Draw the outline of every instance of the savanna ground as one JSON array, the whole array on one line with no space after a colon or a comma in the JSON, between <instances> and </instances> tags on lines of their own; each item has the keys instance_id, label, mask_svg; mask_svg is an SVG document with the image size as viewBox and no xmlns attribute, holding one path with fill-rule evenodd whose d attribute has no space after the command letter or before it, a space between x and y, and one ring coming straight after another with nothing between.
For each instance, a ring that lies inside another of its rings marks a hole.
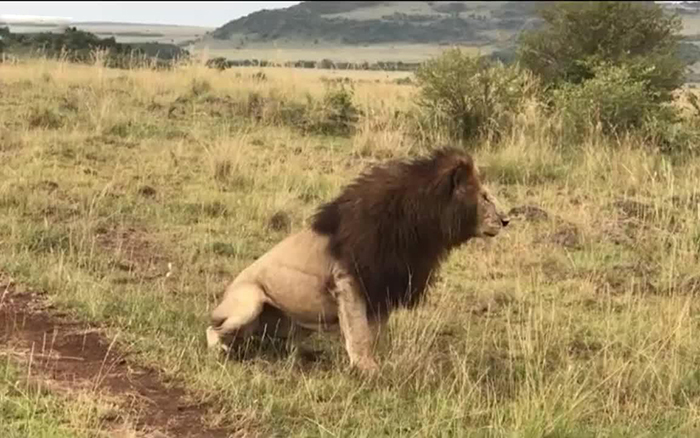
<instances>
[{"instance_id":1,"label":"savanna ground","mask_svg":"<svg viewBox=\"0 0 700 438\"><path fill-rule=\"evenodd\" d=\"M697 340L700 282L700 161L693 158L671 158L648 151L632 141L592 136L579 144L562 144L545 129L552 121L533 109L522 114L512 134L471 148L489 186L514 213L511 226L493 241L472 241L450 256L425 306L411 314L397 313L390 323L392 345L384 345L381 374L371 381L349 372L339 337L315 337L309 345L323 352L315 362L296 361L270 349L239 363L209 356L203 343L207 316L234 275L289 232L301 228L314 209L369 164L389 158L417 155L442 141L412 128L400 114L411 108L415 86L397 84L383 73L353 72L354 103L361 111L355 133L336 136L322 107L328 71L242 68L220 72L192 64L171 71L117 70L40 60L0 65L0 340L0 435L13 437L136 436L150 427L175 436L187 436L161 419L199 405L196 415L177 420L204 436L313 436L481 436L485 437L692 436L700 431L700 344ZM100 363L110 363L122 373L105 380ZM157 370L152 382L142 376Z\"/></svg>"},{"instance_id":2,"label":"savanna ground","mask_svg":"<svg viewBox=\"0 0 700 438\"><path fill-rule=\"evenodd\" d=\"M274 43L249 43L242 47L237 47L229 41L224 40L207 39L196 43L187 48L196 56L221 57L234 60L256 59L282 64L290 61L311 60L319 62L326 58L335 61L360 63L390 62L403 62L408 63L421 62L439 55L447 47L436 44L410 44L406 43L361 45L350 46L324 42L317 44L293 41ZM459 46L463 51L476 55L488 55L496 49L496 45L483 45L478 46L472 43Z\"/></svg>"}]
</instances>

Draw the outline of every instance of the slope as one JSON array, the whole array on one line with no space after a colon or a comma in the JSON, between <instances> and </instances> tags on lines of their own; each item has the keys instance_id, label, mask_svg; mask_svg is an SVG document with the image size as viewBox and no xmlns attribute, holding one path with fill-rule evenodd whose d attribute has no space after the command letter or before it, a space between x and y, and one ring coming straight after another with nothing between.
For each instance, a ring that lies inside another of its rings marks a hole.
<instances>
[{"instance_id":1,"label":"slope","mask_svg":"<svg viewBox=\"0 0 700 438\"><path fill-rule=\"evenodd\" d=\"M536 25L540 21L535 13L541 2L532 1L478 2L380 2L376 1L356 2L339 2L320 1L316 2L303 2L287 9L263 10L230 22L212 32L211 37L220 40L227 40L239 46L254 42L319 42L354 45L392 43L434 44L447 43L470 43L479 45L507 41L520 31Z\"/></svg>"}]
</instances>

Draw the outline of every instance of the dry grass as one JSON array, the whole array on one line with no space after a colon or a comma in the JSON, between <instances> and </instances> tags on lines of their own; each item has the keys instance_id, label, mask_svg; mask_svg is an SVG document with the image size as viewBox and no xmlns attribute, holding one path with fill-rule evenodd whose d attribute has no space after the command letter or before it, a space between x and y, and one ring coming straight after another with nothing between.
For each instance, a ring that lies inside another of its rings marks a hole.
<instances>
[{"instance_id":1,"label":"dry grass","mask_svg":"<svg viewBox=\"0 0 700 438\"><path fill-rule=\"evenodd\" d=\"M208 419L213 424L247 425L265 436L690 436L698 432L700 398L698 293L700 289L699 164L696 159L674 160L648 153L628 141L613 145L594 137L565 154L542 127L548 123L536 110L523 114L512 135L473 151L492 188L509 207L536 206L547 212L547 218L517 216L509 230L491 242L472 241L449 259L426 306L412 314L398 314L391 322L391 343L383 353L382 375L370 383L347 373L345 355L337 338L311 340L327 352L320 362L302 370L294 361L261 358L241 363L222 363L206 355L203 335L208 313L233 275L285 235L267 226L271 217L284 211L293 230L301 228L315 207L372 161L414 155L430 146L412 136L408 122L394 118L395 112L410 109L414 87L394 84L380 73L364 72L354 78L355 103L364 112L355 135L343 137L305 133L288 122L281 103L321 101L324 90L319 71L268 69L263 80L253 76L260 69L232 69L221 73L195 65L168 72L114 70L34 60L26 64L0 66L0 269L47 292L52 301L118 331L136 356L219 400L220 412Z\"/></svg>"},{"instance_id":2,"label":"dry grass","mask_svg":"<svg viewBox=\"0 0 700 438\"><path fill-rule=\"evenodd\" d=\"M344 45L328 42L321 42L317 44L307 41L276 42L272 43L267 42L249 43L242 47L237 47L235 42L228 40L218 40L210 38L206 38L193 44L190 51L196 56L205 53L212 57L222 56L231 59L255 59L281 63L289 61L309 60L318 61L325 59L336 61L353 62L359 64L363 62L373 63L382 61L389 62L421 62L438 55L445 50L447 46L435 44L390 43L366 45ZM496 48L494 44L487 45L483 43L473 42L458 45L463 50L472 54L488 55Z\"/></svg>"}]
</instances>

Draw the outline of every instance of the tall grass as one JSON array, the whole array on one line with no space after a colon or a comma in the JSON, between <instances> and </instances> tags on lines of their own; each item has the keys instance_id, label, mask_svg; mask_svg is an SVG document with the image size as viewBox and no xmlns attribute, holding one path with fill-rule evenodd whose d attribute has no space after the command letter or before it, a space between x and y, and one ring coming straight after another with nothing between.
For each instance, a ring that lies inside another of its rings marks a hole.
<instances>
[{"instance_id":1,"label":"tall grass","mask_svg":"<svg viewBox=\"0 0 700 438\"><path fill-rule=\"evenodd\" d=\"M532 102L513 115L513 126L497 138L467 144L490 187L509 207L541 207L548 215L542 219L518 214L509 229L492 241L472 241L448 259L426 305L412 313L402 311L391 320L389 338L382 352L382 375L370 382L349 373L339 337L315 336L309 344L326 352L318 362L310 365L264 355L242 362L223 362L207 356L203 338L207 314L234 275L287 233L269 224L274 215L285 215L291 230L299 230L319 203L330 198L366 165L387 158L414 156L449 140L417 122L414 86L397 84L380 72L342 72L352 80L351 106L359 111L352 133L307 129L327 120L326 104L328 71L241 68L219 71L192 64L161 72L145 69L119 70L49 61L0 64L0 269L49 294L47 298L87 320L100 322L117 333L135 357L187 382L190 387L218 403L206 420L270 436L689 436L698 431L700 383L696 369L700 348L697 342L700 238L698 199L700 163L690 156L672 158L652 152L630 136L614 140L593 134L576 144L566 144L558 133L567 128Z\"/></svg>"}]
</instances>

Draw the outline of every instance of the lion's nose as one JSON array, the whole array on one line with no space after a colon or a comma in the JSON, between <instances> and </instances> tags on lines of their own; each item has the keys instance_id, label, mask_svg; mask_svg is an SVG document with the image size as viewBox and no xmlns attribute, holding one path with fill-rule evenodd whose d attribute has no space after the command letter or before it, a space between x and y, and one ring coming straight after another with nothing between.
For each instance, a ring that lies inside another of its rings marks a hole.
<instances>
[{"instance_id":1,"label":"lion's nose","mask_svg":"<svg viewBox=\"0 0 700 438\"><path fill-rule=\"evenodd\" d=\"M503 227L507 227L510 222L510 219L508 218L501 218L501 223Z\"/></svg>"}]
</instances>

